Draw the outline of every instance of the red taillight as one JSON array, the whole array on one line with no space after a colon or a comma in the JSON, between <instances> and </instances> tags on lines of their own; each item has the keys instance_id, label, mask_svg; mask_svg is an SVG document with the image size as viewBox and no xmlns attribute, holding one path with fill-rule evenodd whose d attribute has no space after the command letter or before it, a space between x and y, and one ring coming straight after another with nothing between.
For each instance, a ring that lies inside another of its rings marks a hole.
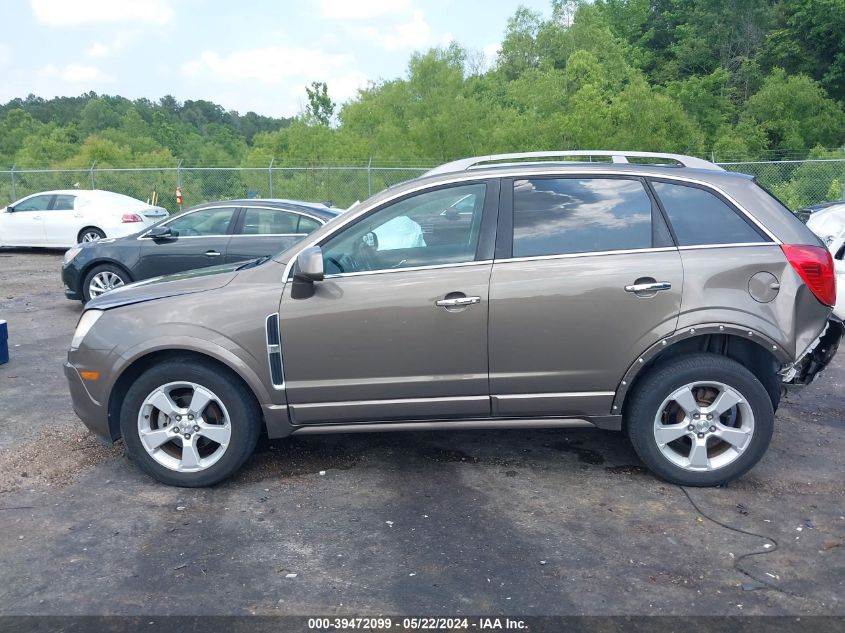
<instances>
[{"instance_id":1,"label":"red taillight","mask_svg":"<svg viewBox=\"0 0 845 633\"><path fill-rule=\"evenodd\" d=\"M122 215L121 222L123 223L127 223L142 222L142 218L138 214L130 213L126 213Z\"/></svg>"},{"instance_id":2,"label":"red taillight","mask_svg":"<svg viewBox=\"0 0 845 633\"><path fill-rule=\"evenodd\" d=\"M830 307L836 304L836 294L835 273L832 255L828 250L820 246L798 245L782 245L783 251L790 263L806 284L812 291L819 301Z\"/></svg>"}]
</instances>

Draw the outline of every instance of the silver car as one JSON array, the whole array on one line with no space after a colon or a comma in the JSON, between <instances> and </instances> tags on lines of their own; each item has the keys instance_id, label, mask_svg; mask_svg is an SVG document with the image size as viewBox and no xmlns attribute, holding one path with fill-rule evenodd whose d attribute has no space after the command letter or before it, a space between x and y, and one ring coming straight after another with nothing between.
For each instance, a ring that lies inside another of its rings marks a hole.
<instances>
[{"instance_id":1,"label":"silver car","mask_svg":"<svg viewBox=\"0 0 845 633\"><path fill-rule=\"evenodd\" d=\"M259 437L374 430L595 427L625 431L645 464L662 479L685 485L719 485L745 474L766 452L783 388L810 382L831 361L844 325L830 315L836 296L832 258L818 238L749 176L725 172L712 163L683 155L593 151L533 153L480 157L450 163L362 202L278 256L130 284L92 300L80 319L65 366L76 411L90 429L108 442L122 437L131 460L159 481L178 486L209 486L233 474L251 454Z\"/></svg>"}]
</instances>

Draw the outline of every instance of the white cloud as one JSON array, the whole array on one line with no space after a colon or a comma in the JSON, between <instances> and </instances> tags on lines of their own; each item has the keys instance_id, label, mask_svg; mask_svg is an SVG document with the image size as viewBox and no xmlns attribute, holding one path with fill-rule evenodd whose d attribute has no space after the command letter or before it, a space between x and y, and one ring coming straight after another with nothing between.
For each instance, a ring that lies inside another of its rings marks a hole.
<instances>
[{"instance_id":1,"label":"white cloud","mask_svg":"<svg viewBox=\"0 0 845 633\"><path fill-rule=\"evenodd\" d=\"M170 0L30 0L31 7L37 20L51 26L60 27L77 26L87 24L127 22L138 22L162 25L171 21L175 15Z\"/></svg>"},{"instance_id":2,"label":"white cloud","mask_svg":"<svg viewBox=\"0 0 845 633\"><path fill-rule=\"evenodd\" d=\"M353 60L349 54L330 54L300 47L269 46L239 51L223 57L212 51L204 51L198 59L185 63L182 67L183 73L189 77L197 77L207 73L223 81L257 80L263 83L277 83L288 78L299 77L317 77L326 76L347 65Z\"/></svg>"},{"instance_id":3,"label":"white cloud","mask_svg":"<svg viewBox=\"0 0 845 633\"><path fill-rule=\"evenodd\" d=\"M49 64L39 69L38 75L47 78L59 79L67 83L72 84L89 86L95 84L111 83L115 79L97 67L92 65L77 64L73 63L60 68L53 64Z\"/></svg>"},{"instance_id":4,"label":"white cloud","mask_svg":"<svg viewBox=\"0 0 845 633\"><path fill-rule=\"evenodd\" d=\"M96 59L105 59L113 57L127 48L142 36L142 31L137 29L133 30L122 29L117 31L106 41L96 41L87 49L86 54L89 58Z\"/></svg>"},{"instance_id":5,"label":"white cloud","mask_svg":"<svg viewBox=\"0 0 845 633\"><path fill-rule=\"evenodd\" d=\"M385 28L367 27L359 31L365 37L377 43L383 48L389 51L394 51L402 49L420 48L429 44L431 40L431 30L425 19L422 10L413 10L411 21Z\"/></svg>"},{"instance_id":6,"label":"white cloud","mask_svg":"<svg viewBox=\"0 0 845 633\"><path fill-rule=\"evenodd\" d=\"M9 48L3 45L0 45L0 65L5 65L10 61L10 57Z\"/></svg>"},{"instance_id":7,"label":"white cloud","mask_svg":"<svg viewBox=\"0 0 845 633\"><path fill-rule=\"evenodd\" d=\"M334 20L361 20L377 18L406 11L411 7L410 0L318 0L323 18Z\"/></svg>"},{"instance_id":8,"label":"white cloud","mask_svg":"<svg viewBox=\"0 0 845 633\"><path fill-rule=\"evenodd\" d=\"M96 59L100 59L109 57L111 52L110 47L100 42L95 42L86 52L87 56Z\"/></svg>"},{"instance_id":9,"label":"white cloud","mask_svg":"<svg viewBox=\"0 0 845 633\"><path fill-rule=\"evenodd\" d=\"M201 83L204 91L215 91L221 98L220 102L243 112L249 109L289 116L301 110L305 99L305 86L314 80L327 82L330 95L335 102L342 103L355 95L358 89L367 86L367 76L353 66L353 56L345 54L332 54L300 47L269 46L238 51L226 56L207 50L197 58L182 65L181 72L187 80ZM238 86L237 90L219 89L224 86Z\"/></svg>"}]
</instances>

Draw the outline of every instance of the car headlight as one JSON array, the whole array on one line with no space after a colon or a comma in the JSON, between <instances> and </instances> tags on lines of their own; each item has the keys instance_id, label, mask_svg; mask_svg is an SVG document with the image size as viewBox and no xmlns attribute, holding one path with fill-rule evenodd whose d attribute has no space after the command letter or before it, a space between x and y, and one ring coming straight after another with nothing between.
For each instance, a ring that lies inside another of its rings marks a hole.
<instances>
[{"instance_id":1,"label":"car headlight","mask_svg":"<svg viewBox=\"0 0 845 633\"><path fill-rule=\"evenodd\" d=\"M83 340L90 330L101 316L102 316L103 312L102 310L86 310L82 315L77 325L71 344L71 349L78 349Z\"/></svg>"},{"instance_id":2,"label":"car headlight","mask_svg":"<svg viewBox=\"0 0 845 633\"><path fill-rule=\"evenodd\" d=\"M80 246L74 246L66 251L64 255L63 265L66 265L72 261L82 250Z\"/></svg>"}]
</instances>

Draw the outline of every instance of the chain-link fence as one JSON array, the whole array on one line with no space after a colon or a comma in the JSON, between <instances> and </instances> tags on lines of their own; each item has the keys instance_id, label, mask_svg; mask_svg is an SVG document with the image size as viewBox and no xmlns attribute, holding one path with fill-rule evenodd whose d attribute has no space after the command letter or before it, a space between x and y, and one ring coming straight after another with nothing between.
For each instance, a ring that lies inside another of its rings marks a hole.
<instances>
[{"instance_id":1,"label":"chain-link fence","mask_svg":"<svg viewBox=\"0 0 845 633\"><path fill-rule=\"evenodd\" d=\"M339 166L274 166L266 167L218 168L173 167L169 168L96 168L73 170L48 170L16 169L0 171L0 205L12 202L32 193L57 189L102 189L118 192L143 200L153 201L173 212L178 210L175 198L176 187L181 187L184 207L213 200L255 197L284 198L333 203L336 207L346 207L394 184L420 176L429 167ZM752 174L766 187L794 210L822 201L843 199L843 184L845 180L845 160L792 160L772 162L734 162L720 164L727 170Z\"/></svg>"}]
</instances>

